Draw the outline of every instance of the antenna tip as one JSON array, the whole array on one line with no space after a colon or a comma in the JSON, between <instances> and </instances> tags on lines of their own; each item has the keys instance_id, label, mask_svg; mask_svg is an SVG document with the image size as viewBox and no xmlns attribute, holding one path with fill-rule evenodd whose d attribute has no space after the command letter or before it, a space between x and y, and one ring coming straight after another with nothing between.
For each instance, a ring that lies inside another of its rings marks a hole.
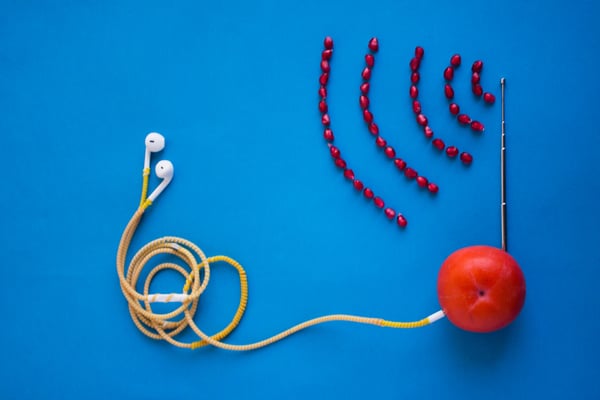
<instances>
[{"instance_id":1,"label":"antenna tip","mask_svg":"<svg viewBox=\"0 0 600 400\"><path fill-rule=\"evenodd\" d=\"M505 79L503 76L500 80L500 84L503 85L505 84Z\"/></svg>"}]
</instances>

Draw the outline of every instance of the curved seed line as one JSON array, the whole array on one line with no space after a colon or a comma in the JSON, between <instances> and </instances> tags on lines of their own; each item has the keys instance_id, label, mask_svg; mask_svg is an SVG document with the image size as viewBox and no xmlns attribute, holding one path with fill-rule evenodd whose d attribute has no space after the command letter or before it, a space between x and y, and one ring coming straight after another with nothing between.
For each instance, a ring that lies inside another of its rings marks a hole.
<instances>
[{"instance_id":1,"label":"curved seed line","mask_svg":"<svg viewBox=\"0 0 600 400\"><path fill-rule=\"evenodd\" d=\"M370 133L375 137L375 144L379 147L384 149L384 153L387 159L393 160L395 166L398 170L403 172L406 178L410 180L415 180L420 187L427 187L430 193L434 194L438 192L439 188L437 184L431 182L424 176L419 175L416 169L409 166L402 158L398 156L393 146L389 145L387 141L379 134L379 128L375 123L375 117L373 113L369 108L370 102L368 95L370 88L370 80L372 76L372 71L374 67L375 57L376 51L371 50L365 56L365 67L362 74L361 94L359 98L359 104L363 112L363 117Z\"/></svg>"}]
</instances>

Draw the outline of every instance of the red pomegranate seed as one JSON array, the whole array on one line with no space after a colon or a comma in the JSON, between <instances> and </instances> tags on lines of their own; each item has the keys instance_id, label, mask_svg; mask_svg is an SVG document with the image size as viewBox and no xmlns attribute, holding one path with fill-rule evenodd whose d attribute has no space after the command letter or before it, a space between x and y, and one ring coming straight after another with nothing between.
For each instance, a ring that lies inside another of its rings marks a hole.
<instances>
[{"instance_id":1,"label":"red pomegranate seed","mask_svg":"<svg viewBox=\"0 0 600 400\"><path fill-rule=\"evenodd\" d=\"M462 152L460 155L460 160L465 164L470 164L473 160L473 159L472 155L466 152Z\"/></svg>"},{"instance_id":2,"label":"red pomegranate seed","mask_svg":"<svg viewBox=\"0 0 600 400\"><path fill-rule=\"evenodd\" d=\"M393 219L396 214L395 210L392 210L394 209L388 207L384 210L385 216L389 219Z\"/></svg>"},{"instance_id":3,"label":"red pomegranate seed","mask_svg":"<svg viewBox=\"0 0 600 400\"><path fill-rule=\"evenodd\" d=\"M343 175L344 173L344 177L350 180L354 180L355 176L353 170L351 169L345 169Z\"/></svg>"},{"instance_id":4,"label":"red pomegranate seed","mask_svg":"<svg viewBox=\"0 0 600 400\"><path fill-rule=\"evenodd\" d=\"M412 58L409 64L410 68L412 71L416 71L419 69L420 63L420 59L416 58Z\"/></svg>"},{"instance_id":5,"label":"red pomegranate seed","mask_svg":"<svg viewBox=\"0 0 600 400\"><path fill-rule=\"evenodd\" d=\"M483 132L484 130L484 126L481 122L477 121L472 121L471 124L471 129L478 132Z\"/></svg>"},{"instance_id":6,"label":"red pomegranate seed","mask_svg":"<svg viewBox=\"0 0 600 400\"><path fill-rule=\"evenodd\" d=\"M356 190L362 191L363 187L364 189L364 185L361 180L356 179L353 181L353 185Z\"/></svg>"},{"instance_id":7,"label":"red pomegranate seed","mask_svg":"<svg viewBox=\"0 0 600 400\"><path fill-rule=\"evenodd\" d=\"M371 124L369 123L373 122L373 116L371 112L369 110L365 109L364 111L363 109L363 119L364 119L366 123Z\"/></svg>"},{"instance_id":8,"label":"red pomegranate seed","mask_svg":"<svg viewBox=\"0 0 600 400\"><path fill-rule=\"evenodd\" d=\"M418 124L424 127L427 126L428 122L428 120L426 116L422 114L418 114L416 117L416 120Z\"/></svg>"},{"instance_id":9,"label":"red pomegranate seed","mask_svg":"<svg viewBox=\"0 0 600 400\"><path fill-rule=\"evenodd\" d=\"M416 178L418 175L417 171L410 167L408 167L404 169L404 174L407 178L412 179Z\"/></svg>"},{"instance_id":10,"label":"red pomegranate seed","mask_svg":"<svg viewBox=\"0 0 600 400\"><path fill-rule=\"evenodd\" d=\"M334 162L337 167L343 169L345 169L347 165L345 161L346 160L344 160L340 158L336 158Z\"/></svg>"},{"instance_id":11,"label":"red pomegranate seed","mask_svg":"<svg viewBox=\"0 0 600 400\"><path fill-rule=\"evenodd\" d=\"M331 142L332 141L334 140L334 135L332 130L328 128L324 130L324 134L323 135L326 140Z\"/></svg>"},{"instance_id":12,"label":"red pomegranate seed","mask_svg":"<svg viewBox=\"0 0 600 400\"><path fill-rule=\"evenodd\" d=\"M373 55L371 54L366 54L365 57L365 61L367 65L367 66L372 68L374 66L374 62L375 60Z\"/></svg>"},{"instance_id":13,"label":"red pomegranate seed","mask_svg":"<svg viewBox=\"0 0 600 400\"><path fill-rule=\"evenodd\" d=\"M439 186L432 182L431 181L428 185L428 190L432 193L437 193L439 190Z\"/></svg>"},{"instance_id":14,"label":"red pomegranate seed","mask_svg":"<svg viewBox=\"0 0 600 400\"><path fill-rule=\"evenodd\" d=\"M450 84L445 84L444 91L446 98L451 99L454 97L454 91Z\"/></svg>"},{"instance_id":15,"label":"red pomegranate seed","mask_svg":"<svg viewBox=\"0 0 600 400\"><path fill-rule=\"evenodd\" d=\"M476 73L480 73L481 72L483 67L483 62L480 60L478 60L474 62L472 66L472 71Z\"/></svg>"},{"instance_id":16,"label":"red pomegranate seed","mask_svg":"<svg viewBox=\"0 0 600 400\"><path fill-rule=\"evenodd\" d=\"M471 82L472 84L476 84L480 83L480 74L476 72L474 72L472 73Z\"/></svg>"},{"instance_id":17,"label":"red pomegranate seed","mask_svg":"<svg viewBox=\"0 0 600 400\"><path fill-rule=\"evenodd\" d=\"M442 139L437 138L432 141L432 145L437 149L439 150L443 150L445 148L445 144Z\"/></svg>"},{"instance_id":18,"label":"red pomegranate seed","mask_svg":"<svg viewBox=\"0 0 600 400\"><path fill-rule=\"evenodd\" d=\"M374 135L378 135L379 133L379 129L377 125L373 122L369 124L369 129L370 133Z\"/></svg>"},{"instance_id":19,"label":"red pomegranate seed","mask_svg":"<svg viewBox=\"0 0 600 400\"><path fill-rule=\"evenodd\" d=\"M320 75L319 81L322 86L324 86L326 85L328 81L329 75L328 73L324 73Z\"/></svg>"},{"instance_id":20,"label":"red pomegranate seed","mask_svg":"<svg viewBox=\"0 0 600 400\"><path fill-rule=\"evenodd\" d=\"M359 103L361 108L364 109L368 108L369 104L369 99L365 95L361 95L359 98Z\"/></svg>"},{"instance_id":21,"label":"red pomegranate seed","mask_svg":"<svg viewBox=\"0 0 600 400\"><path fill-rule=\"evenodd\" d=\"M328 114L323 114L322 119L322 124L326 126L330 125L330 118Z\"/></svg>"},{"instance_id":22,"label":"red pomegranate seed","mask_svg":"<svg viewBox=\"0 0 600 400\"><path fill-rule=\"evenodd\" d=\"M322 60L320 64L321 70L326 73L329 73L330 71L330 65L328 61L326 60Z\"/></svg>"},{"instance_id":23,"label":"red pomegranate seed","mask_svg":"<svg viewBox=\"0 0 600 400\"><path fill-rule=\"evenodd\" d=\"M472 86L472 91L476 96L480 96L483 94L483 90L481 85L479 84L475 84L473 85Z\"/></svg>"},{"instance_id":24,"label":"red pomegranate seed","mask_svg":"<svg viewBox=\"0 0 600 400\"><path fill-rule=\"evenodd\" d=\"M379 147L386 147L387 143L385 139L384 139L380 136L379 135L376 139L376 145Z\"/></svg>"},{"instance_id":25,"label":"red pomegranate seed","mask_svg":"<svg viewBox=\"0 0 600 400\"><path fill-rule=\"evenodd\" d=\"M406 166L407 164L405 161L399 158L396 158L394 161L395 166L400 170L402 171Z\"/></svg>"},{"instance_id":26,"label":"red pomegranate seed","mask_svg":"<svg viewBox=\"0 0 600 400\"><path fill-rule=\"evenodd\" d=\"M375 197L374 200L374 205L378 208L383 208L385 204L382 198L380 197Z\"/></svg>"},{"instance_id":27,"label":"red pomegranate seed","mask_svg":"<svg viewBox=\"0 0 600 400\"><path fill-rule=\"evenodd\" d=\"M363 194L367 199L371 199L375 196L374 195L373 191L369 188L365 188L363 192Z\"/></svg>"},{"instance_id":28,"label":"red pomegranate seed","mask_svg":"<svg viewBox=\"0 0 600 400\"><path fill-rule=\"evenodd\" d=\"M450 64L455 67L456 67L460 66L461 62L461 56L458 54L456 54L452 56L450 60Z\"/></svg>"},{"instance_id":29,"label":"red pomegranate seed","mask_svg":"<svg viewBox=\"0 0 600 400\"><path fill-rule=\"evenodd\" d=\"M370 39L368 46L371 51L376 52L377 52L379 48L378 40L375 36L374 38Z\"/></svg>"},{"instance_id":30,"label":"red pomegranate seed","mask_svg":"<svg viewBox=\"0 0 600 400\"><path fill-rule=\"evenodd\" d=\"M416 179L416 181L419 187L426 187L428 183L428 179L422 176L418 176Z\"/></svg>"},{"instance_id":31,"label":"red pomegranate seed","mask_svg":"<svg viewBox=\"0 0 600 400\"><path fill-rule=\"evenodd\" d=\"M328 109L327 103L323 100L322 99L319 103L319 111L322 113L326 113Z\"/></svg>"},{"instance_id":32,"label":"red pomegranate seed","mask_svg":"<svg viewBox=\"0 0 600 400\"><path fill-rule=\"evenodd\" d=\"M415 57L418 59L422 59L424 55L424 48L420 46L417 46L415 49Z\"/></svg>"},{"instance_id":33,"label":"red pomegranate seed","mask_svg":"<svg viewBox=\"0 0 600 400\"><path fill-rule=\"evenodd\" d=\"M450 157L455 157L458 155L459 151L457 147L455 146L448 146L446 149L446 154Z\"/></svg>"},{"instance_id":34,"label":"red pomegranate seed","mask_svg":"<svg viewBox=\"0 0 600 400\"><path fill-rule=\"evenodd\" d=\"M326 87L322 86L319 89L318 93L321 98L326 98L327 96L327 91Z\"/></svg>"},{"instance_id":35,"label":"red pomegranate seed","mask_svg":"<svg viewBox=\"0 0 600 400\"><path fill-rule=\"evenodd\" d=\"M413 84L417 84L418 83L420 79L420 75L419 72L414 71L411 75L411 81Z\"/></svg>"},{"instance_id":36,"label":"red pomegranate seed","mask_svg":"<svg viewBox=\"0 0 600 400\"><path fill-rule=\"evenodd\" d=\"M434 133L432 129L428 126L425 126L424 129L424 135L428 138L429 138L433 137Z\"/></svg>"},{"instance_id":37,"label":"red pomegranate seed","mask_svg":"<svg viewBox=\"0 0 600 400\"><path fill-rule=\"evenodd\" d=\"M340 150L335 146L331 145L330 146L330 153L332 157L336 159L340 158L341 154Z\"/></svg>"},{"instance_id":38,"label":"red pomegranate seed","mask_svg":"<svg viewBox=\"0 0 600 400\"><path fill-rule=\"evenodd\" d=\"M369 67L365 67L363 70L361 75L364 80L369 80L371 76L371 69Z\"/></svg>"},{"instance_id":39,"label":"red pomegranate seed","mask_svg":"<svg viewBox=\"0 0 600 400\"><path fill-rule=\"evenodd\" d=\"M333 39L329 36L327 36L324 40L324 47L329 50L333 49Z\"/></svg>"},{"instance_id":40,"label":"red pomegranate seed","mask_svg":"<svg viewBox=\"0 0 600 400\"><path fill-rule=\"evenodd\" d=\"M409 94L411 98L416 99L418 96L418 89L415 85L411 85L410 87Z\"/></svg>"},{"instance_id":41,"label":"red pomegranate seed","mask_svg":"<svg viewBox=\"0 0 600 400\"><path fill-rule=\"evenodd\" d=\"M443 75L445 80L450 81L453 79L454 75L454 69L451 65L444 70L444 74Z\"/></svg>"},{"instance_id":42,"label":"red pomegranate seed","mask_svg":"<svg viewBox=\"0 0 600 400\"><path fill-rule=\"evenodd\" d=\"M396 154L395 150L393 147L389 146L387 146L384 151L385 155L389 158L394 158Z\"/></svg>"},{"instance_id":43,"label":"red pomegranate seed","mask_svg":"<svg viewBox=\"0 0 600 400\"><path fill-rule=\"evenodd\" d=\"M414 100L412 104L412 108L414 113L416 114L420 114L421 112L421 105L419 101L418 100Z\"/></svg>"},{"instance_id":44,"label":"red pomegranate seed","mask_svg":"<svg viewBox=\"0 0 600 400\"><path fill-rule=\"evenodd\" d=\"M365 82L361 84L360 89L361 92L366 95L367 94L368 94L370 88L370 84L367 82Z\"/></svg>"},{"instance_id":45,"label":"red pomegranate seed","mask_svg":"<svg viewBox=\"0 0 600 400\"><path fill-rule=\"evenodd\" d=\"M329 49L327 49L322 52L322 60L330 60L332 56L333 52L333 50Z\"/></svg>"},{"instance_id":46,"label":"red pomegranate seed","mask_svg":"<svg viewBox=\"0 0 600 400\"><path fill-rule=\"evenodd\" d=\"M397 217L396 216L396 221L399 226L403 228L407 226L407 221L405 217L401 214L399 213Z\"/></svg>"},{"instance_id":47,"label":"red pomegranate seed","mask_svg":"<svg viewBox=\"0 0 600 400\"><path fill-rule=\"evenodd\" d=\"M495 96L492 94L488 92L486 92L483 94L483 98L486 103L493 104L495 101Z\"/></svg>"},{"instance_id":48,"label":"red pomegranate seed","mask_svg":"<svg viewBox=\"0 0 600 400\"><path fill-rule=\"evenodd\" d=\"M471 118L468 115L464 114L459 114L457 118L458 122L462 124L468 124L471 122Z\"/></svg>"},{"instance_id":49,"label":"red pomegranate seed","mask_svg":"<svg viewBox=\"0 0 600 400\"><path fill-rule=\"evenodd\" d=\"M458 114L460 110L459 106L455 103L451 103L449 106L450 113L454 115L456 115Z\"/></svg>"}]
</instances>

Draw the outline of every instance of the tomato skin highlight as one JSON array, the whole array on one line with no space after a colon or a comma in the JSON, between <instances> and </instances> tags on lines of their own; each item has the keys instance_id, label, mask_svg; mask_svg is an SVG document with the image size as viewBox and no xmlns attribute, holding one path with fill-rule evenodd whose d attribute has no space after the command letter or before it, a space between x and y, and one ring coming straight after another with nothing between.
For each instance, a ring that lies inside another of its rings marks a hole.
<instances>
[{"instance_id":1,"label":"tomato skin highlight","mask_svg":"<svg viewBox=\"0 0 600 400\"><path fill-rule=\"evenodd\" d=\"M454 252L445 260L439 272L437 285L438 297L442 309L450 321L455 325L464 330L483 333L498 330L510 324L519 314L524 304L526 292L525 278L520 267L511 255L500 249L494 247L481 245L465 247Z\"/></svg>"}]
</instances>

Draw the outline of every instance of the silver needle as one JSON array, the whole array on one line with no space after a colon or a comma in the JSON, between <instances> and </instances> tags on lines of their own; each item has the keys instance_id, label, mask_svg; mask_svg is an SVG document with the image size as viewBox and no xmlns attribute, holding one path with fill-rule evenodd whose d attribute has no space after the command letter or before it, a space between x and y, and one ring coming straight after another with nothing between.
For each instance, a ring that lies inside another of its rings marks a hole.
<instances>
[{"instance_id":1,"label":"silver needle","mask_svg":"<svg viewBox=\"0 0 600 400\"><path fill-rule=\"evenodd\" d=\"M505 128L505 79L503 76L500 80L501 90L501 180L501 231L502 249L507 252L507 213L506 190L506 148L505 137L506 133Z\"/></svg>"}]
</instances>

